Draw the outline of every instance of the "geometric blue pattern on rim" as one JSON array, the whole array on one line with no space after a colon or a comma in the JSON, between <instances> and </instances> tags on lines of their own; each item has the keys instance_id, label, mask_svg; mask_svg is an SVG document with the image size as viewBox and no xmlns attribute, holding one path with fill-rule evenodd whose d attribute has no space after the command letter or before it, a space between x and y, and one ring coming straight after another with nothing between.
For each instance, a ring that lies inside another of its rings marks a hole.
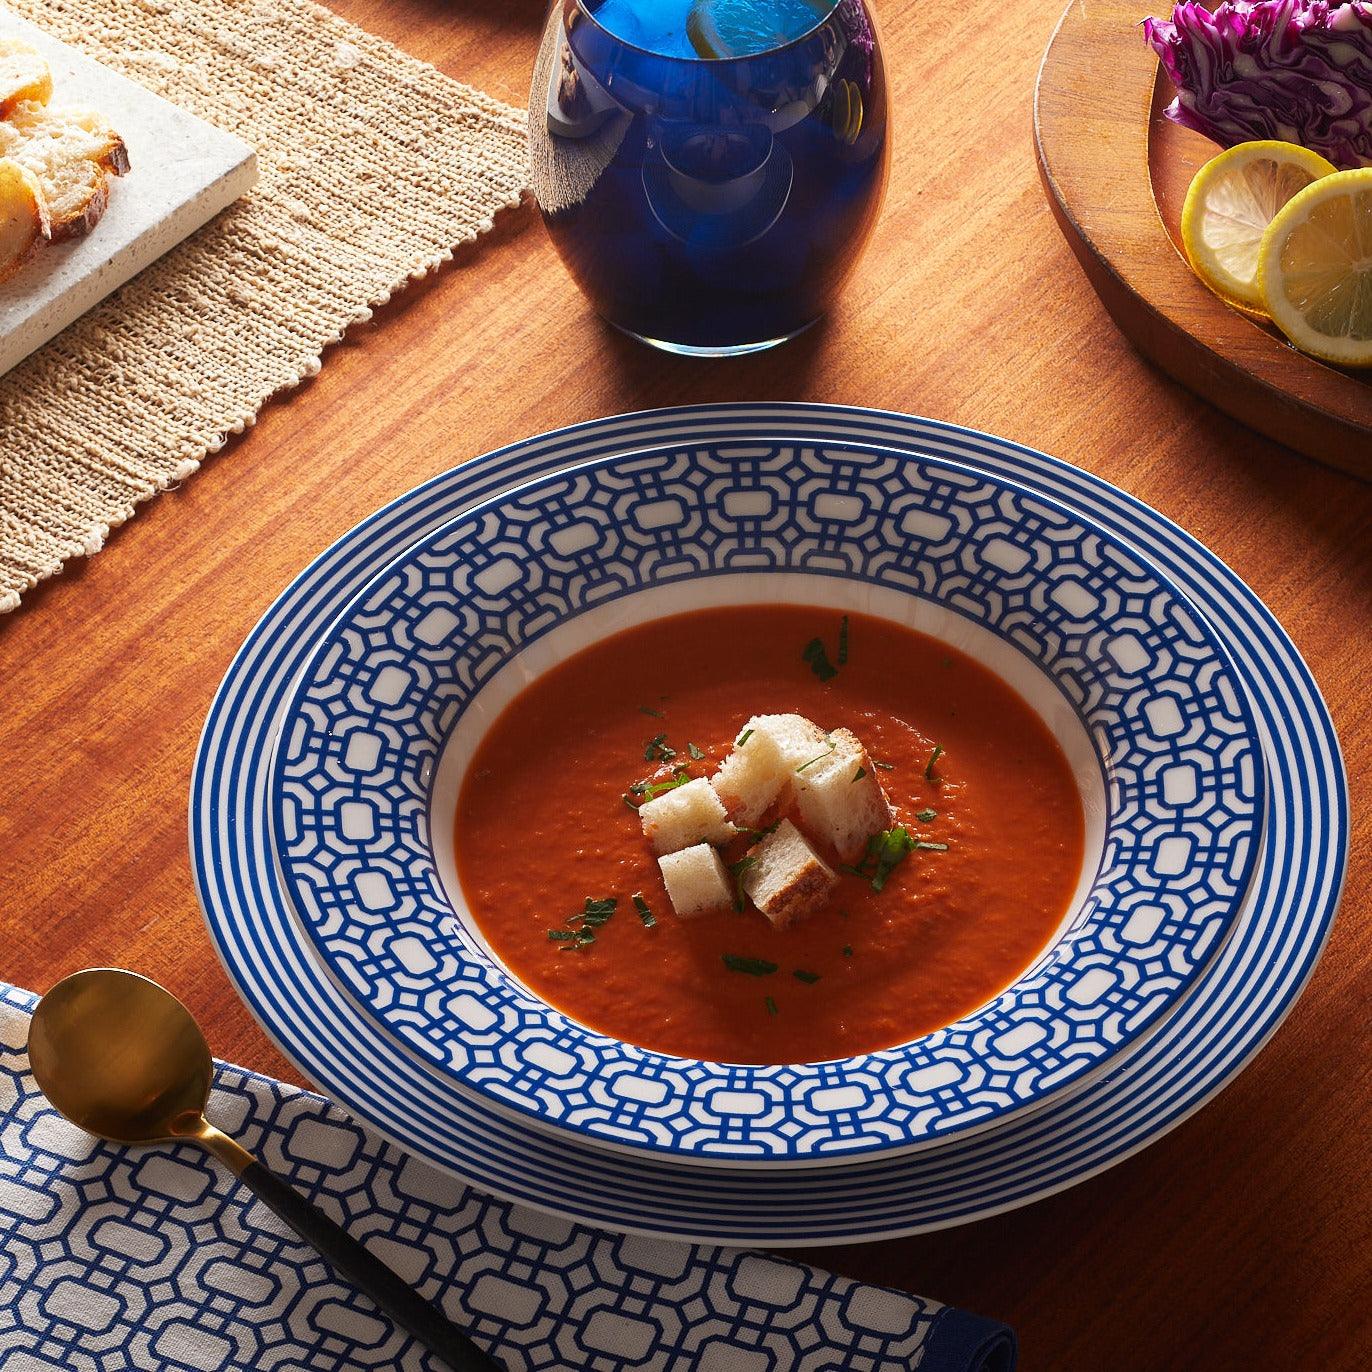
<instances>
[{"instance_id":1,"label":"geometric blue pattern on rim","mask_svg":"<svg viewBox=\"0 0 1372 1372\"><path fill-rule=\"evenodd\" d=\"M629 414L543 434L469 461L410 491L341 537L283 590L236 654L208 711L190 787L189 841L198 898L224 969L265 1031L322 1090L405 1149L505 1197L602 1227L704 1241L773 1246L875 1240L963 1223L1031 1202L1107 1169L1169 1131L1231 1082L1280 1025L1309 979L1331 930L1346 871L1349 836L1347 785L1331 720L1307 666L1266 607L1225 564L1166 518L1086 471L990 435L896 413L812 404L732 404ZM832 1169L704 1170L618 1156L509 1121L416 1067L413 1057L357 1008L321 967L293 912L276 867L269 819L268 762L283 709L317 639L373 577L375 567L487 498L575 463L667 442L778 440L810 443L872 442L915 454L935 454L1019 481L1079 510L1169 576L1222 635L1260 725L1268 769L1268 809L1259 868L1235 930L1187 999L1147 1040L1083 1090L985 1133L934 1150Z\"/></svg>"},{"instance_id":2,"label":"geometric blue pattern on rim","mask_svg":"<svg viewBox=\"0 0 1372 1372\"><path fill-rule=\"evenodd\" d=\"M1151 1028L1181 997L1232 928L1257 855L1263 783L1257 730L1217 640L1174 589L1123 546L1069 512L1006 481L946 463L853 446L699 444L617 456L507 492L421 542L379 574L322 639L284 721L275 770L279 858L297 907L326 964L370 1012L461 1086L542 1123L635 1148L732 1163L842 1159L918 1146L997 1121L1079 1081ZM1018 982L977 1012L905 1046L823 1064L761 1067L698 1062L648 1051L592 1032L527 992L457 923L436 871L430 838L430 784L442 746L488 681L531 643L585 610L658 586L701 581L744 568L764 586L767 573L809 572L933 602L983 626L1037 663L1078 712L1108 779L1104 858L1088 896L1061 937Z\"/></svg>"}]
</instances>

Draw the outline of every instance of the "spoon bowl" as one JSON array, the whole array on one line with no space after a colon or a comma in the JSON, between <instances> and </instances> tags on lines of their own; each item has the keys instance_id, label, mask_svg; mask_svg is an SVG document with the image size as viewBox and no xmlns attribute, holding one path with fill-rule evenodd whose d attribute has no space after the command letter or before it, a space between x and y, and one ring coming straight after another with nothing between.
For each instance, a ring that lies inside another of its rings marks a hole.
<instances>
[{"instance_id":1,"label":"spoon bowl","mask_svg":"<svg viewBox=\"0 0 1372 1372\"><path fill-rule=\"evenodd\" d=\"M119 969L101 968L77 972L55 985L35 1008L29 1038L30 1066L39 1088L59 1113L88 1132L117 1143L144 1144L193 1135L208 1099L213 1063L207 1042L189 1011L168 991L145 977Z\"/></svg>"}]
</instances>

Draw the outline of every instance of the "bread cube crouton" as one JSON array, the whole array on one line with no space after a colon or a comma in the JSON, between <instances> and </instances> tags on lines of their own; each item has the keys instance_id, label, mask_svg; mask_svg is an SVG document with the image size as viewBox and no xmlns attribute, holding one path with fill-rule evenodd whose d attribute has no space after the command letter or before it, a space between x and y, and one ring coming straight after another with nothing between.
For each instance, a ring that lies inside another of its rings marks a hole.
<instances>
[{"instance_id":1,"label":"bread cube crouton","mask_svg":"<svg viewBox=\"0 0 1372 1372\"><path fill-rule=\"evenodd\" d=\"M712 780L712 785L731 818L743 825L755 825L770 806L779 799L788 801L795 770L827 745L827 737L822 729L806 718L795 714L753 716L740 732L734 747Z\"/></svg>"},{"instance_id":2,"label":"bread cube crouton","mask_svg":"<svg viewBox=\"0 0 1372 1372\"><path fill-rule=\"evenodd\" d=\"M701 843L661 857L657 860L675 914L684 918L729 906L733 898L728 872L718 852L708 844Z\"/></svg>"},{"instance_id":3,"label":"bread cube crouton","mask_svg":"<svg viewBox=\"0 0 1372 1372\"><path fill-rule=\"evenodd\" d=\"M656 855L661 856L703 843L724 844L737 835L737 830L727 817L724 807L707 779L697 778L639 806L638 812L644 833Z\"/></svg>"},{"instance_id":4,"label":"bread cube crouton","mask_svg":"<svg viewBox=\"0 0 1372 1372\"><path fill-rule=\"evenodd\" d=\"M844 728L829 735L835 751L795 776L795 798L801 821L810 835L831 845L843 863L855 863L865 851L869 838L893 826L894 815L878 779L874 765L858 737Z\"/></svg>"},{"instance_id":5,"label":"bread cube crouton","mask_svg":"<svg viewBox=\"0 0 1372 1372\"><path fill-rule=\"evenodd\" d=\"M775 830L760 841L748 854L756 861L741 874L744 892L777 928L782 928L818 910L827 902L838 880L837 876L821 859L798 829L788 820L783 820Z\"/></svg>"}]
</instances>

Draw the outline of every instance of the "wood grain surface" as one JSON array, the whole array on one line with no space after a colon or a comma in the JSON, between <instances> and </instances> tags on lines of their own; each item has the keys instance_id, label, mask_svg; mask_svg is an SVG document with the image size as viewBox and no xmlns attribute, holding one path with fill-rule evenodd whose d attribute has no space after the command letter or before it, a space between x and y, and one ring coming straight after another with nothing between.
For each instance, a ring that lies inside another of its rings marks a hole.
<instances>
[{"instance_id":1,"label":"wood grain surface","mask_svg":"<svg viewBox=\"0 0 1372 1372\"><path fill-rule=\"evenodd\" d=\"M1075 0L1067 6L1043 60L1035 101L1035 144L1048 201L1085 272L1118 325L1151 361L1201 396L1261 432L1321 461L1372 479L1372 376L1323 364L1294 350L1274 327L1224 305L1196 278L1179 247L1180 204L1194 171L1220 149L1205 138L1178 128L1161 116L1173 88L1139 33L1140 12L1134 0Z\"/></svg>"},{"instance_id":2,"label":"wood grain surface","mask_svg":"<svg viewBox=\"0 0 1372 1372\"><path fill-rule=\"evenodd\" d=\"M1059 455L1124 487L1205 541L1267 600L1314 668L1339 726L1354 792L1355 838L1342 918L1306 994L1274 1041L1219 1099L1154 1146L1094 1180L1021 1211L944 1233L807 1255L849 1274L924 1292L1013 1322L1029 1372L1363 1369L1372 1357L1368 1159L1372 849L1365 780L1372 762L1367 694L1372 662L1372 488L1259 438L1148 366L1114 327L1056 227L1036 177L1030 109L1039 57L1058 16L1057 0L950 15L918 0L884 0L880 7L896 110L890 191L870 252L833 318L783 350L725 364L664 358L618 336L589 314L527 206L438 276L404 294L328 354L321 376L282 401L179 491L158 497L95 558L35 591L0 629L0 975L40 990L82 965L122 964L162 980L194 1009L220 1055L298 1080L236 999L203 933L187 862L185 804L194 749L210 698L235 649L276 594L309 559L380 504L444 468L523 435L609 413L692 401L804 399L897 408L981 427ZM522 103L541 19L541 0L347 0L343 13L493 94Z\"/></svg>"}]
</instances>

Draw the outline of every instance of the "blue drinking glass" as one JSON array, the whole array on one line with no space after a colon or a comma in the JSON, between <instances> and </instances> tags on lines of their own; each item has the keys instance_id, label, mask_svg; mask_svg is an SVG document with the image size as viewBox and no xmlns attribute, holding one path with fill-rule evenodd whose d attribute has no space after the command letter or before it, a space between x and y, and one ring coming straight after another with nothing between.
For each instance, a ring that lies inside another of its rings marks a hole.
<instances>
[{"instance_id":1,"label":"blue drinking glass","mask_svg":"<svg viewBox=\"0 0 1372 1372\"><path fill-rule=\"evenodd\" d=\"M729 355L770 348L820 319L866 244L878 213L888 166L887 87L876 32L864 0L554 0L534 76L530 119L533 186L546 224L561 258L596 309L612 324L653 346L692 355Z\"/></svg>"}]
</instances>

